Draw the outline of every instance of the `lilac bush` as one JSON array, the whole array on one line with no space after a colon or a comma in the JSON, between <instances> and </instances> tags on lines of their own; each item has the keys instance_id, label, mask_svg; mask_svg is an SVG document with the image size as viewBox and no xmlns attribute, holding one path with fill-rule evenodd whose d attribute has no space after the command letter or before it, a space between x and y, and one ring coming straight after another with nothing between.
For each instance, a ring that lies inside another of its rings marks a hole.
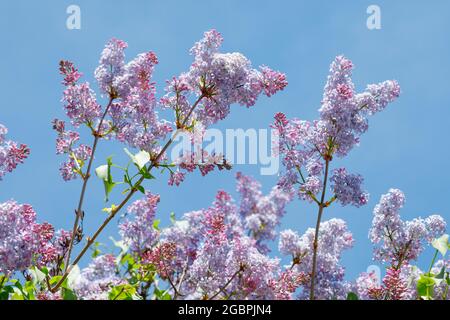
<instances>
[{"instance_id":1,"label":"lilac bush","mask_svg":"<svg viewBox=\"0 0 450 320\"><path fill-rule=\"evenodd\" d=\"M177 216L171 213L169 224L163 226L158 212L159 193L151 188L151 181L164 176L170 186L181 186L189 173L197 170L204 176L215 170L231 170L232 166L223 155L201 149L182 151L176 159L170 159L168 152L179 134L186 134L193 146L203 139L207 128L228 117L232 106L253 107L261 95L272 96L287 86L286 75L265 66L254 68L248 58L237 52L228 53L220 51L223 39L219 32L211 29L189 50L194 60L186 71L166 81L163 96L157 96L157 87L152 78L159 62L155 52L141 53L127 63L125 56L127 42L112 38L104 47L94 74L96 85L81 81L83 76L72 62L64 60L58 65L64 87L62 101L67 119L53 119L52 125L56 135L56 154L65 156L59 169L63 181L79 180L81 187L70 230L58 229L47 223L40 223L31 205L9 200L0 204L0 299L25 300L148 300L188 300L347 299L396 300L404 299L449 300L450 263L446 255L450 247L444 219L438 215L404 221L399 214L405 202L405 195L399 189L391 189L374 208L369 238L374 247L373 259L387 267L382 280L373 273L361 273L356 280L347 279L341 257L354 246L355 240L345 221L331 217L322 222L324 210L335 203L360 208L369 202L369 194L363 187L364 177L344 167L333 167L335 158L345 158L360 142L361 137L368 129L369 117L383 110L400 96L400 86L393 80L367 86L363 92L357 93L351 78L354 63L340 55L331 64L317 120L288 119L283 113L277 113L272 127L276 132L274 152L281 156L283 171L276 185L266 192L262 184L254 178L240 172L236 174L236 196L229 190L218 190L211 205ZM111 193L121 188L122 198L118 203L105 208L106 217L90 236L84 231L85 206L85 196L94 175L104 187L104 201L108 201ZM6 139L7 128L0 124L0 180L26 159L30 152L27 146ZM280 228L290 204L297 199L317 206L317 221L314 227L305 226L304 231ZM117 164L112 157L96 159L96 150L107 139L124 145L124 152L130 159L127 164ZM116 219L119 227L119 240L113 240L116 250L105 252L96 238ZM413 265L428 246L436 252L427 270ZM92 257L85 267L80 267L81 261L88 258L88 251ZM170 120L161 116L169 113L174 115ZM115 219L123 211L122 218Z\"/></svg>"}]
</instances>

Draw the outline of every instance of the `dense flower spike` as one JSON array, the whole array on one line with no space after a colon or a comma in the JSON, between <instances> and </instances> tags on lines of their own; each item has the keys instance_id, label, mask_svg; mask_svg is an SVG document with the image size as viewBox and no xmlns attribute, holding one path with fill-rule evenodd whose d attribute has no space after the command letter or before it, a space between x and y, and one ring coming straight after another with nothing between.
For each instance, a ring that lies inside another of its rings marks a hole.
<instances>
[{"instance_id":1,"label":"dense flower spike","mask_svg":"<svg viewBox=\"0 0 450 320\"><path fill-rule=\"evenodd\" d=\"M11 172L16 168L18 164L23 163L25 159L29 156L30 151L28 147L24 144L18 144L14 141L6 140L6 135L8 132L7 128L4 125L0 124L0 181L6 173Z\"/></svg>"},{"instance_id":2,"label":"dense flower spike","mask_svg":"<svg viewBox=\"0 0 450 320\"><path fill-rule=\"evenodd\" d=\"M127 220L120 224L119 228L121 236L133 252L141 253L153 246L158 236L158 231L155 229L153 224L155 216L157 205L160 199L158 195L154 195L148 192L143 199L135 201L128 209L128 213L134 215L133 221Z\"/></svg>"},{"instance_id":3,"label":"dense flower spike","mask_svg":"<svg viewBox=\"0 0 450 320\"><path fill-rule=\"evenodd\" d=\"M214 30L204 33L204 38L197 42L191 50L194 60L189 71L180 75L178 79L171 81L166 89L168 95L161 101L168 107L175 107L177 112L184 116L187 112L186 103L186 98L189 92L193 92L198 97L202 96L206 99L202 101L203 106L197 113L196 118L207 126L225 118L229 113L231 105L235 103L249 107L254 105L259 95L263 92L268 96L275 94L278 90L283 90L287 83L285 75L279 72L274 71L264 65L260 71L252 68L250 61L240 53L221 53L219 50L223 40L221 34Z\"/></svg>"},{"instance_id":4,"label":"dense flower spike","mask_svg":"<svg viewBox=\"0 0 450 320\"><path fill-rule=\"evenodd\" d=\"M62 84L65 86L75 85L77 81L81 78L82 74L75 68L72 62L64 60L63 60L61 61L60 62L60 72L64 77Z\"/></svg>"},{"instance_id":5,"label":"dense flower spike","mask_svg":"<svg viewBox=\"0 0 450 320\"><path fill-rule=\"evenodd\" d=\"M71 119L71 122L76 128L82 124L87 124L91 126L101 115L101 107L97 102L94 91L90 87L89 83L85 83L77 84L77 81L80 79L81 75L71 62L67 61L60 61L60 73L64 76L63 83L66 88L63 95L62 101L66 111L67 116Z\"/></svg>"},{"instance_id":6,"label":"dense flower spike","mask_svg":"<svg viewBox=\"0 0 450 320\"><path fill-rule=\"evenodd\" d=\"M387 269L386 274L382 281L382 284L379 284L374 273L365 273L360 275L356 281L357 285L356 286L359 297L365 300L406 300L410 290L407 277L402 273L401 269L391 267Z\"/></svg>"},{"instance_id":7,"label":"dense flower spike","mask_svg":"<svg viewBox=\"0 0 450 320\"><path fill-rule=\"evenodd\" d=\"M410 221L405 221L401 220L399 212L404 205L405 199L403 192L397 189L390 189L388 193L382 196L379 202L374 209L374 216L369 234L370 239L375 246L374 253L374 258L380 261L387 262L398 267L404 264L416 259L423 250L423 243L430 242L444 233L446 224L443 218L437 215L432 215L425 219L417 218Z\"/></svg>"},{"instance_id":8,"label":"dense flower spike","mask_svg":"<svg viewBox=\"0 0 450 320\"><path fill-rule=\"evenodd\" d=\"M359 136L367 130L368 126L367 115L380 111L399 96L400 90L398 84L394 81L387 81L378 85L369 85L366 91L360 94L355 93L351 77L353 62L342 56L338 56L331 65L330 72L325 88L319 119L312 122L297 119L289 120L281 113L275 114L275 121L272 127L277 130L280 141L277 150L282 156L283 163L286 168L286 173L281 177L279 185L286 189L298 185L298 193L300 198L312 201L323 185L324 181L320 176L323 172L325 167L325 161L331 161L334 155L341 157L345 156L359 141ZM351 204L358 207L367 203L369 195L360 189L363 180L361 176L348 174L345 168L336 170L330 179L335 198L344 205Z\"/></svg>"},{"instance_id":9,"label":"dense flower spike","mask_svg":"<svg viewBox=\"0 0 450 320\"><path fill-rule=\"evenodd\" d=\"M124 72L125 66L124 60L125 56L124 50L128 47L127 43L121 40L116 39L112 38L107 44L102 52L100 60L99 65L95 71L95 77L97 80L100 88L102 92L111 95L115 95L117 88L115 88L115 83L118 77L122 76Z\"/></svg>"},{"instance_id":10,"label":"dense flower spike","mask_svg":"<svg viewBox=\"0 0 450 320\"><path fill-rule=\"evenodd\" d=\"M361 175L348 174L345 168L340 168L333 171L333 175L330 179L331 183L331 187L334 193L336 198L343 206L351 204L357 207L367 204L368 200L368 193L361 190L363 179Z\"/></svg>"},{"instance_id":11,"label":"dense flower spike","mask_svg":"<svg viewBox=\"0 0 450 320\"><path fill-rule=\"evenodd\" d=\"M38 247L38 238L34 228L36 214L30 205L20 205L13 201L9 201L4 203L0 204L0 265L0 273L7 273L28 268L31 264L34 255L37 251Z\"/></svg>"},{"instance_id":12,"label":"dense flower spike","mask_svg":"<svg viewBox=\"0 0 450 320\"><path fill-rule=\"evenodd\" d=\"M199 240L199 245L196 251L195 258L188 270L186 277L186 286L182 286L182 290L188 294L190 298L198 298L217 299L227 296L234 299L264 297L271 293L269 282L278 268L278 261L264 256L255 246L255 241L244 235L243 231L237 223L239 218L236 211L237 208L230 203L231 197L223 192L219 192L216 200L212 207L204 211L205 218L203 225L204 231Z\"/></svg>"},{"instance_id":13,"label":"dense flower spike","mask_svg":"<svg viewBox=\"0 0 450 320\"><path fill-rule=\"evenodd\" d=\"M336 147L336 154L339 156L345 156L355 145L359 143L359 136L367 130L368 126L367 114L371 114L383 110L388 104L396 99L400 93L399 85L394 81L387 81L381 84L373 85L369 85L364 93L358 94L354 93L354 85L351 80L353 65L351 61L342 56L338 56L330 67L330 74L324 91L324 95L320 112L320 119L316 126L313 140L320 150L325 151L329 142L323 138L333 137L333 143Z\"/></svg>"},{"instance_id":14,"label":"dense flower spike","mask_svg":"<svg viewBox=\"0 0 450 320\"><path fill-rule=\"evenodd\" d=\"M18 271L24 271L34 263L40 266L50 266L59 256L64 254L62 248L54 243L54 227L47 223L39 224L36 221L36 213L30 205L26 204L19 204L12 200L0 204L0 273L9 274Z\"/></svg>"}]
</instances>

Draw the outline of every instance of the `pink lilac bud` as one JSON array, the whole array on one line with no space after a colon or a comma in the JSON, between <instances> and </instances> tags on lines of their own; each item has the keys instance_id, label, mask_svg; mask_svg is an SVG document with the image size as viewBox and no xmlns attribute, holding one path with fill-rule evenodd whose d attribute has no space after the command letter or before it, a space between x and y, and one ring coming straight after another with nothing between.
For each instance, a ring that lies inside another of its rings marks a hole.
<instances>
[{"instance_id":1,"label":"pink lilac bud","mask_svg":"<svg viewBox=\"0 0 450 320\"><path fill-rule=\"evenodd\" d=\"M30 149L24 144L19 144L13 141L6 140L6 135L8 131L6 127L0 124L0 182L5 174L11 172L16 169L17 165L23 163L25 159L30 155Z\"/></svg>"},{"instance_id":2,"label":"pink lilac bud","mask_svg":"<svg viewBox=\"0 0 450 320\"><path fill-rule=\"evenodd\" d=\"M64 76L63 82L62 82L64 86L68 86L75 85L77 81L81 78L82 74L77 71L79 70L75 68L72 62L63 60L60 63L60 74Z\"/></svg>"}]
</instances>

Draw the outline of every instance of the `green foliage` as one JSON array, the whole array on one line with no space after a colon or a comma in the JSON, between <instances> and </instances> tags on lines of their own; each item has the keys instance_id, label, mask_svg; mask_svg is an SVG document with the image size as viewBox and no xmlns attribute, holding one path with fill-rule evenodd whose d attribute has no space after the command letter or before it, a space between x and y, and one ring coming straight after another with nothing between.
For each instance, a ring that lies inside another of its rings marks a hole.
<instances>
[{"instance_id":1,"label":"green foliage","mask_svg":"<svg viewBox=\"0 0 450 320\"><path fill-rule=\"evenodd\" d=\"M172 300L172 299L171 295L166 291L168 290L161 290L157 288L155 288L154 292L154 296L156 300Z\"/></svg>"},{"instance_id":2,"label":"green foliage","mask_svg":"<svg viewBox=\"0 0 450 320\"><path fill-rule=\"evenodd\" d=\"M450 283L450 271L445 269L445 265L441 268L440 272L436 274L431 272L439 252L444 259L446 254L450 247L449 240L449 235L446 234L441 237L432 241L432 245L436 250L436 251L430 265L428 272L421 275L417 283L417 293L420 298L424 300L432 300L438 297L435 297L435 287L442 285L443 282L446 287L445 292L443 297L439 297L445 299L447 294Z\"/></svg>"},{"instance_id":3,"label":"green foliage","mask_svg":"<svg viewBox=\"0 0 450 320\"><path fill-rule=\"evenodd\" d=\"M122 284L112 288L109 294L108 299L111 300L135 300L139 299L139 298L136 293L136 288L133 286L129 284Z\"/></svg>"},{"instance_id":4,"label":"green foliage","mask_svg":"<svg viewBox=\"0 0 450 320\"><path fill-rule=\"evenodd\" d=\"M349 292L347 295L347 300L359 300L358 296L356 296L358 295L352 292Z\"/></svg>"}]
</instances>

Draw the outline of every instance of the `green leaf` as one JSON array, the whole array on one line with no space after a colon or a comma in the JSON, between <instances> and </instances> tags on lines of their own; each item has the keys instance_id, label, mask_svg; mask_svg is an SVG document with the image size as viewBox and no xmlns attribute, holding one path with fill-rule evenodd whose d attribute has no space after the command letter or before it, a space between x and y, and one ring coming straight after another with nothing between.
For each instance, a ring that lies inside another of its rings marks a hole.
<instances>
[{"instance_id":1,"label":"green leaf","mask_svg":"<svg viewBox=\"0 0 450 320\"><path fill-rule=\"evenodd\" d=\"M172 298L168 292L166 291L168 290L161 290L157 288L155 288L154 291L154 293L156 300L172 300Z\"/></svg>"},{"instance_id":2,"label":"green leaf","mask_svg":"<svg viewBox=\"0 0 450 320\"><path fill-rule=\"evenodd\" d=\"M444 279L446 274L445 270L446 270L445 266L444 265L441 269L441 270L439 274L434 277L437 279Z\"/></svg>"},{"instance_id":3,"label":"green leaf","mask_svg":"<svg viewBox=\"0 0 450 320\"><path fill-rule=\"evenodd\" d=\"M428 276L422 275L421 275L417 283L417 288L418 294L422 299L426 300L430 300L433 298L433 294L434 288L436 282L435 282L434 278Z\"/></svg>"},{"instance_id":4,"label":"green leaf","mask_svg":"<svg viewBox=\"0 0 450 320\"><path fill-rule=\"evenodd\" d=\"M432 246L440 252L442 256L445 256L447 252L449 249L449 235L447 234L445 234L439 238L432 241Z\"/></svg>"},{"instance_id":5,"label":"green leaf","mask_svg":"<svg viewBox=\"0 0 450 320\"><path fill-rule=\"evenodd\" d=\"M140 172L145 179L155 179L155 177L149 172L147 167L145 166L143 166L140 170Z\"/></svg>"},{"instance_id":6,"label":"green leaf","mask_svg":"<svg viewBox=\"0 0 450 320\"><path fill-rule=\"evenodd\" d=\"M77 296L76 295L72 290L63 288L62 292L63 298L63 300L77 300Z\"/></svg>"},{"instance_id":7,"label":"green leaf","mask_svg":"<svg viewBox=\"0 0 450 320\"><path fill-rule=\"evenodd\" d=\"M357 295L355 293L351 292L349 292L347 296L347 300L359 300Z\"/></svg>"},{"instance_id":8,"label":"green leaf","mask_svg":"<svg viewBox=\"0 0 450 320\"><path fill-rule=\"evenodd\" d=\"M1 291L0 294L0 300L8 300L10 296L10 294L14 293L14 288L11 286L4 286Z\"/></svg>"},{"instance_id":9,"label":"green leaf","mask_svg":"<svg viewBox=\"0 0 450 320\"><path fill-rule=\"evenodd\" d=\"M159 227L161 221L159 220L161 219L155 219L153 223L153 228L157 230L160 230Z\"/></svg>"},{"instance_id":10,"label":"green leaf","mask_svg":"<svg viewBox=\"0 0 450 320\"><path fill-rule=\"evenodd\" d=\"M108 296L109 300L133 300L136 292L136 288L128 284L122 284L124 285L119 285L112 288Z\"/></svg>"},{"instance_id":11,"label":"green leaf","mask_svg":"<svg viewBox=\"0 0 450 320\"><path fill-rule=\"evenodd\" d=\"M143 186L142 185L138 185L140 186L137 186L137 188L141 193L145 194L145 190Z\"/></svg>"},{"instance_id":12,"label":"green leaf","mask_svg":"<svg viewBox=\"0 0 450 320\"><path fill-rule=\"evenodd\" d=\"M108 202L109 200L109 195L112 191L116 184L115 182L111 183L107 181L104 181L105 197L105 202Z\"/></svg>"}]
</instances>

